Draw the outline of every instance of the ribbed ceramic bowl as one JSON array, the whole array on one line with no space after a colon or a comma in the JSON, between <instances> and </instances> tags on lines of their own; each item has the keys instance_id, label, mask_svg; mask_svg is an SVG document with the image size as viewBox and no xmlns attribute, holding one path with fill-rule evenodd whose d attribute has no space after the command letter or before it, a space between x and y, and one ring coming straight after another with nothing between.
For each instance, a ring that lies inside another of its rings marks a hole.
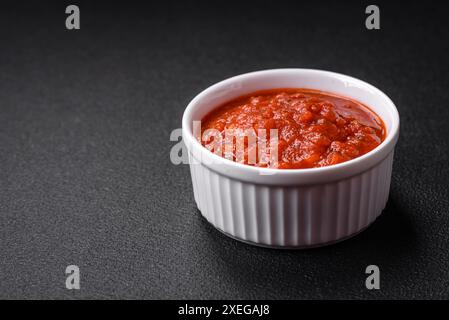
<instances>
[{"instance_id":1,"label":"ribbed ceramic bowl","mask_svg":"<svg viewBox=\"0 0 449 320\"><path fill-rule=\"evenodd\" d=\"M230 236L249 243L271 247L300 248L325 245L350 237L370 225L381 213L387 202L390 184L394 149L399 133L399 115L393 102L382 92L366 82L341 74L319 70L301 69L275 69L249 73L230 78L211 86L196 96L187 107L184 113L182 123L183 140L188 150L195 201L203 216L218 229ZM320 90L355 99L367 105L381 117L385 124L387 132L385 140L371 152L352 160L332 166L307 169L278 169L262 168L241 164L222 158L203 147L193 136L193 121L200 121L209 111L236 97L256 91L276 88L306 88Z\"/></svg>"}]
</instances>

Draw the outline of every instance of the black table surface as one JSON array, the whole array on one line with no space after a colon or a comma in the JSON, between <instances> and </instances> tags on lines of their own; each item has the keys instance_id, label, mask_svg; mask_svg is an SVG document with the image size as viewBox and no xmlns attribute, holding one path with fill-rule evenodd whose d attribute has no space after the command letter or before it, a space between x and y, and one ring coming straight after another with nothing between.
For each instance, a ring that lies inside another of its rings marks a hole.
<instances>
[{"instance_id":1,"label":"black table surface","mask_svg":"<svg viewBox=\"0 0 449 320\"><path fill-rule=\"evenodd\" d=\"M70 2L3 2L0 7L0 298L51 298L256 299L449 298L449 165L449 29L443 2L377 2L381 15L381 30L370 31L365 28L367 2L275 1L221 1L144 3L138 2L75 1L81 12L81 30L71 31L65 29L65 8ZM181 117L187 103L202 89L225 78L250 71L282 67L294 67L324 69L351 75L373 84L388 94L397 105L401 119L401 135L396 149L390 198L386 209L374 224L354 238L328 247L301 251L264 249L240 243L221 234L202 218L194 202L188 165L172 165L169 155L174 142L170 141L170 133L181 126ZM381 275L381 290L367 290L365 268L371 264L379 265ZM67 290L65 269L70 263L80 267L81 290Z\"/></svg>"}]
</instances>

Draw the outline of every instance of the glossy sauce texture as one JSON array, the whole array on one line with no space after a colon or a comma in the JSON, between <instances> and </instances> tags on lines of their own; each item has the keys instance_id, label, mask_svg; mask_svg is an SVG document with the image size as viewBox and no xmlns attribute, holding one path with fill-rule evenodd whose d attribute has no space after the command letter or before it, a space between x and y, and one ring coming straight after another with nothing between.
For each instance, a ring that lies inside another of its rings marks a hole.
<instances>
[{"instance_id":1,"label":"glossy sauce texture","mask_svg":"<svg viewBox=\"0 0 449 320\"><path fill-rule=\"evenodd\" d=\"M271 167L282 169L295 169L321 167L344 162L358 157L370 151L376 147L384 140L386 131L382 121L377 115L366 106L356 101L324 92L306 89L276 89L256 92L233 100L215 109L202 120L202 134L208 129L218 129L224 137L226 129L255 129L278 130L278 157L276 162ZM263 167L268 165L259 163L248 163L248 145L245 141L245 157L238 162ZM215 151L211 147L211 137L203 135L202 144L210 150ZM232 160L236 161L238 157L234 156Z\"/></svg>"}]
</instances>

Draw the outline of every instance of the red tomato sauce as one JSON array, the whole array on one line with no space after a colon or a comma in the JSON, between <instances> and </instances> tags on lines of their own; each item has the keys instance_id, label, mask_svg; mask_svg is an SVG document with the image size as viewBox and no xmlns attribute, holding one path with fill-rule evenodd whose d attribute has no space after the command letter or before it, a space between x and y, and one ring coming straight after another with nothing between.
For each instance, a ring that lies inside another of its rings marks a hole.
<instances>
[{"instance_id":1,"label":"red tomato sauce","mask_svg":"<svg viewBox=\"0 0 449 320\"><path fill-rule=\"evenodd\" d=\"M214 151L210 146L211 138L203 135L204 131L208 129L216 129L224 136L226 129L252 129L256 131L260 129L278 129L277 161L269 166L281 169L295 169L321 167L341 163L358 157L370 151L376 147L384 140L386 133L385 127L380 117L367 107L361 103L351 99L320 91L305 89L275 89L257 92L237 98L220 106L204 117L201 125L202 139L201 143L210 150ZM257 163L249 163L247 154L248 145L245 141L245 156L240 163L263 167L268 165ZM236 161L235 154L232 160Z\"/></svg>"}]
</instances>

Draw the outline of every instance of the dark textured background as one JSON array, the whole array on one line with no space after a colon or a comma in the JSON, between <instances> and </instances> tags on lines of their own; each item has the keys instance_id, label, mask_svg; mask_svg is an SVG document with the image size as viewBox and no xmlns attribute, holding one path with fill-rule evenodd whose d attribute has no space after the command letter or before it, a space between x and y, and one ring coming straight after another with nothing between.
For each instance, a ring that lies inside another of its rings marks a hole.
<instances>
[{"instance_id":1,"label":"dark textured background","mask_svg":"<svg viewBox=\"0 0 449 320\"><path fill-rule=\"evenodd\" d=\"M187 3L165 1L161 4L122 1L118 3L73 1L81 8L81 31L65 30L65 6L70 3L62 1L47 3L29 2L1 2L0 12L0 298L262 298L266 299L353 298L449 298L449 188L449 58L448 8L439 2L377 2L381 10L381 31L367 31L364 26L366 2L264 2L199 2ZM305 251L278 251L248 246L225 237L202 219L195 206L188 167L172 165L169 158L171 130L180 127L183 110L193 96L212 83L243 72L278 67L300 67L326 69L351 75L372 83L388 94L395 101L401 116L401 136L396 151L390 198L386 211L372 226L355 238L333 246ZM381 291L365 290L365 266L376 263L381 269ZM65 290L65 266L75 264L81 267L81 291Z\"/></svg>"}]
</instances>

